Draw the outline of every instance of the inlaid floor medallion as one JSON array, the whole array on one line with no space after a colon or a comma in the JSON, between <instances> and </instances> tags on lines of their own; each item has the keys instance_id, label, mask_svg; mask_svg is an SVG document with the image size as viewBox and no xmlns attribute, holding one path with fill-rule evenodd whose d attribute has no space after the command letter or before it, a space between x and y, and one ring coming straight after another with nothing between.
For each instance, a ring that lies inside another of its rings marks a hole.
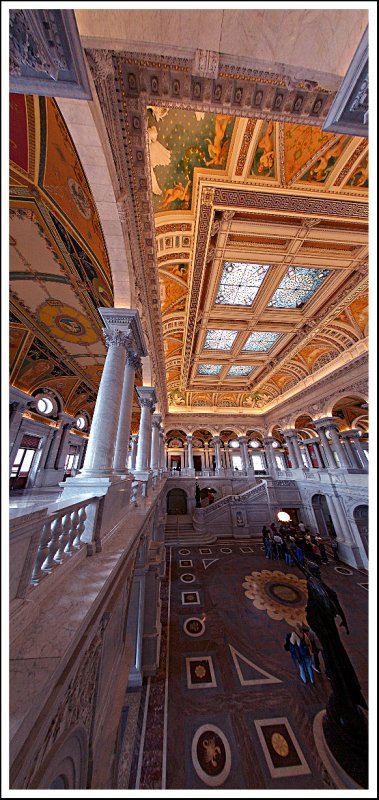
<instances>
[{"instance_id":1,"label":"inlaid floor medallion","mask_svg":"<svg viewBox=\"0 0 379 800\"><path fill-rule=\"evenodd\" d=\"M196 732L193 738L192 745L192 759L194 767L199 777L207 786L212 787L221 786L226 780L230 772L231 766L231 750L227 739L224 733L216 726L211 723L210 724L201 726Z\"/></svg>"},{"instance_id":2,"label":"inlaid floor medallion","mask_svg":"<svg viewBox=\"0 0 379 800\"><path fill-rule=\"evenodd\" d=\"M180 580L186 583L190 583L195 581L195 577L193 574L189 573L185 573L180 576Z\"/></svg>"},{"instance_id":3,"label":"inlaid floor medallion","mask_svg":"<svg viewBox=\"0 0 379 800\"><path fill-rule=\"evenodd\" d=\"M186 657L187 688L192 689L204 689L217 687L216 679L213 664L212 656L202 656L200 657Z\"/></svg>"},{"instance_id":4,"label":"inlaid floor medallion","mask_svg":"<svg viewBox=\"0 0 379 800\"><path fill-rule=\"evenodd\" d=\"M273 571L263 570L259 572L253 572L245 577L245 581L242 585L245 590L245 596L252 601L255 608L266 611L269 617L275 620L284 620L292 626L299 622L306 622L305 609L307 598L306 581L291 573L284 573L278 570Z\"/></svg>"},{"instance_id":5,"label":"inlaid floor medallion","mask_svg":"<svg viewBox=\"0 0 379 800\"><path fill-rule=\"evenodd\" d=\"M199 593L197 591L195 592L183 592L181 593L181 597L182 605L199 605L200 603Z\"/></svg>"},{"instance_id":6,"label":"inlaid floor medallion","mask_svg":"<svg viewBox=\"0 0 379 800\"><path fill-rule=\"evenodd\" d=\"M270 774L272 778L280 778L308 774L312 773L311 772L290 724L286 717L256 720L254 722Z\"/></svg>"},{"instance_id":7,"label":"inlaid floor medallion","mask_svg":"<svg viewBox=\"0 0 379 800\"><path fill-rule=\"evenodd\" d=\"M204 634L205 629L205 625L202 619L194 617L187 619L184 623L183 628L185 632L188 636L194 637L198 637Z\"/></svg>"},{"instance_id":8,"label":"inlaid floor medallion","mask_svg":"<svg viewBox=\"0 0 379 800\"><path fill-rule=\"evenodd\" d=\"M353 571L346 567L339 566L335 566L334 569L336 572L342 575L352 575L353 573Z\"/></svg>"}]
</instances>

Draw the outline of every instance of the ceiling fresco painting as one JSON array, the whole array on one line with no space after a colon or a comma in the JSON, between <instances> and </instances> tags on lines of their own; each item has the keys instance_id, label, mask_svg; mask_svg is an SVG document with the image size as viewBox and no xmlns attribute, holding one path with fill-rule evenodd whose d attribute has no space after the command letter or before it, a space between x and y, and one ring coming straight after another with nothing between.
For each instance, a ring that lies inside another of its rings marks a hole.
<instances>
[{"instance_id":1,"label":"ceiling fresco painting","mask_svg":"<svg viewBox=\"0 0 379 800\"><path fill-rule=\"evenodd\" d=\"M78 410L86 410L92 414L105 359L106 351L101 332L102 324L97 307L113 305L113 289L105 243L95 205L76 152L54 99L11 94L10 99L10 263L10 366L12 383L30 394L42 385L56 389L61 395L68 413L76 414Z\"/></svg>"},{"instance_id":2,"label":"ceiling fresco painting","mask_svg":"<svg viewBox=\"0 0 379 800\"><path fill-rule=\"evenodd\" d=\"M251 174L256 177L276 179L276 151L275 134L277 129L272 121L265 121L262 126L259 133L259 140L253 158L251 170Z\"/></svg>"}]
</instances>

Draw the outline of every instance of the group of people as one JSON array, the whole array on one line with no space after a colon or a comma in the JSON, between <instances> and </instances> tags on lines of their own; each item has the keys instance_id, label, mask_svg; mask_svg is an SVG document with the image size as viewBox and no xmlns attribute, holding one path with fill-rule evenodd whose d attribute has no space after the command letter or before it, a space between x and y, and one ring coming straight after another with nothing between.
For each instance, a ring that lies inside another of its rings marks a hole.
<instances>
[{"instance_id":1,"label":"group of people","mask_svg":"<svg viewBox=\"0 0 379 800\"><path fill-rule=\"evenodd\" d=\"M283 559L289 567L293 564L293 553L298 561L304 565L304 559L310 560L320 566L328 563L328 557L325 546L325 542L322 537L317 534L311 534L308 528L301 521L298 525L292 524L281 524L278 528L274 522L268 528L265 524L262 529L262 539L265 551L266 558L274 560ZM338 561L338 544L334 539L330 539L329 543L332 550L334 559Z\"/></svg>"}]
</instances>

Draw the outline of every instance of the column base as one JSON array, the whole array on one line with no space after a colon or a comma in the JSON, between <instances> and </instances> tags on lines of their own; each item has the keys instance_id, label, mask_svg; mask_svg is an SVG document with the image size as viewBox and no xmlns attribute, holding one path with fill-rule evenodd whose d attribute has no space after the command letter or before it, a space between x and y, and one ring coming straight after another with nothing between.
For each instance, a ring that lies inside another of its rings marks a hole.
<instances>
[{"instance_id":1,"label":"column base","mask_svg":"<svg viewBox=\"0 0 379 800\"><path fill-rule=\"evenodd\" d=\"M313 724L313 733L318 753L326 769L333 781L337 789L358 789L367 788L367 760L359 758L359 769L354 769L355 754L349 755L349 751L347 751L347 756L351 763L352 773L355 773L354 777L346 772L333 753L328 744L324 730L324 726L327 719L327 714L326 710L321 710L314 719ZM354 778L360 778L358 783Z\"/></svg>"},{"instance_id":2,"label":"column base","mask_svg":"<svg viewBox=\"0 0 379 800\"><path fill-rule=\"evenodd\" d=\"M81 473L74 477L66 479L67 480L58 484L63 489L61 499L72 498L77 498L81 495L92 495L101 496L107 494L109 488L115 484L123 482L124 478L114 473L110 474L97 474Z\"/></svg>"},{"instance_id":3,"label":"column base","mask_svg":"<svg viewBox=\"0 0 379 800\"><path fill-rule=\"evenodd\" d=\"M152 475L153 474L151 470L134 470L133 473L134 480L142 481L145 482L149 480L149 479Z\"/></svg>"}]
</instances>

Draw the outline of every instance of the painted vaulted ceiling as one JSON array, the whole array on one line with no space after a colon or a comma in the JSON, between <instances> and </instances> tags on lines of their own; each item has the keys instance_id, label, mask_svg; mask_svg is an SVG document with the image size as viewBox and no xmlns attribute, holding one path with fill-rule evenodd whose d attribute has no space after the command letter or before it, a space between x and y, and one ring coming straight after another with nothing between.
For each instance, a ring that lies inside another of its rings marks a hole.
<instances>
[{"instance_id":1,"label":"painted vaulted ceiling","mask_svg":"<svg viewBox=\"0 0 379 800\"><path fill-rule=\"evenodd\" d=\"M363 346L367 336L368 301L366 287L368 163L367 139L323 132L319 127L236 117L182 109L147 106L147 137L150 161L152 201L155 220L159 282L169 407L181 407L264 409L267 404L307 380L355 346ZM202 235L203 195L206 182L213 212L205 243ZM249 208L248 196L261 191L261 207ZM280 194L282 206L287 204L288 212L277 213L275 199ZM323 204L327 199L345 201L341 204ZM360 281L351 276L361 266Z\"/></svg>"},{"instance_id":2,"label":"painted vaulted ceiling","mask_svg":"<svg viewBox=\"0 0 379 800\"><path fill-rule=\"evenodd\" d=\"M102 322L97 311L98 306L113 306L113 288L106 248L96 208L76 151L56 103L50 98L10 94L10 377L11 383L26 392L32 393L40 387L51 387L60 393L67 413L74 415L83 410L92 413L103 368L106 350L101 331Z\"/></svg>"}]
</instances>

